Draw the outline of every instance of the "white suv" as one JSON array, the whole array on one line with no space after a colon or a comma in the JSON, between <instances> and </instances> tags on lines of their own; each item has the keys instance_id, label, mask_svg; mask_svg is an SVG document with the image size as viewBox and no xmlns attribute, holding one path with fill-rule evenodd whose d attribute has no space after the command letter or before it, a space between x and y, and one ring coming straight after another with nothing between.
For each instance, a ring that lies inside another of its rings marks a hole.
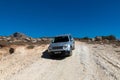
<instances>
[{"instance_id":1,"label":"white suv","mask_svg":"<svg viewBox=\"0 0 120 80\"><path fill-rule=\"evenodd\" d=\"M48 53L51 55L49 56L58 55L71 56L72 54L72 50L76 49L75 48L75 44L74 40L72 36L68 34L69 35L62 35L54 37L53 41L51 43L48 48Z\"/></svg>"}]
</instances>

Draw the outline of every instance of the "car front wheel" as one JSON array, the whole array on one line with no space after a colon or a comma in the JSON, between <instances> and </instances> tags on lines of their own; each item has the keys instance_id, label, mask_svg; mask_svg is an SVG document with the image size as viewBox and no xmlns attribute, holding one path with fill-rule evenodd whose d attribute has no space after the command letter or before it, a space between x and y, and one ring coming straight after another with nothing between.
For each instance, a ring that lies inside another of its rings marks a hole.
<instances>
[{"instance_id":1,"label":"car front wheel","mask_svg":"<svg viewBox=\"0 0 120 80\"><path fill-rule=\"evenodd\" d=\"M71 49L68 53L68 56L72 56L72 51Z\"/></svg>"}]
</instances>

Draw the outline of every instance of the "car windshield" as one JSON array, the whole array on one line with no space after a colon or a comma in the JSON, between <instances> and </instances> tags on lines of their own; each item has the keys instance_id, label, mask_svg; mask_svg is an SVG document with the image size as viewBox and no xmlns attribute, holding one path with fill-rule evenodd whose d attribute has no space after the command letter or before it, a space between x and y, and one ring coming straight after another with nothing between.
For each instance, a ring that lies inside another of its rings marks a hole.
<instances>
[{"instance_id":1,"label":"car windshield","mask_svg":"<svg viewBox=\"0 0 120 80\"><path fill-rule=\"evenodd\" d=\"M55 37L54 39L54 43L63 42L68 42L69 41L68 36L62 36L58 37Z\"/></svg>"}]
</instances>

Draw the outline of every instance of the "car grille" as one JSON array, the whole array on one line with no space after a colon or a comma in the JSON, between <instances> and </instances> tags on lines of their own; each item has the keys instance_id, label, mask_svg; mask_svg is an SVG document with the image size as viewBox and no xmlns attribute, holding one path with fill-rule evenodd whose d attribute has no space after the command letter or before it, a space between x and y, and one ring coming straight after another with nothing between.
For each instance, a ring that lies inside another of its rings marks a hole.
<instances>
[{"instance_id":1,"label":"car grille","mask_svg":"<svg viewBox=\"0 0 120 80\"><path fill-rule=\"evenodd\" d=\"M56 46L58 47L53 47L53 49L63 49L63 46Z\"/></svg>"}]
</instances>

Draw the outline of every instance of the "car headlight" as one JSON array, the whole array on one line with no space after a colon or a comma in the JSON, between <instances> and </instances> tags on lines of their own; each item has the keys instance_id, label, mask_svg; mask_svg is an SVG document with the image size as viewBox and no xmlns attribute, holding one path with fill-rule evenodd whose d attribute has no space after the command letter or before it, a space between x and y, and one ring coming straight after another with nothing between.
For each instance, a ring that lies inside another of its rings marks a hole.
<instances>
[{"instance_id":1,"label":"car headlight","mask_svg":"<svg viewBox=\"0 0 120 80\"><path fill-rule=\"evenodd\" d=\"M68 46L63 46L64 49L68 48Z\"/></svg>"},{"instance_id":2,"label":"car headlight","mask_svg":"<svg viewBox=\"0 0 120 80\"><path fill-rule=\"evenodd\" d=\"M63 49L68 49L68 45L66 43L63 47Z\"/></svg>"},{"instance_id":3,"label":"car headlight","mask_svg":"<svg viewBox=\"0 0 120 80\"><path fill-rule=\"evenodd\" d=\"M52 49L52 47L50 45L48 49Z\"/></svg>"}]
</instances>

